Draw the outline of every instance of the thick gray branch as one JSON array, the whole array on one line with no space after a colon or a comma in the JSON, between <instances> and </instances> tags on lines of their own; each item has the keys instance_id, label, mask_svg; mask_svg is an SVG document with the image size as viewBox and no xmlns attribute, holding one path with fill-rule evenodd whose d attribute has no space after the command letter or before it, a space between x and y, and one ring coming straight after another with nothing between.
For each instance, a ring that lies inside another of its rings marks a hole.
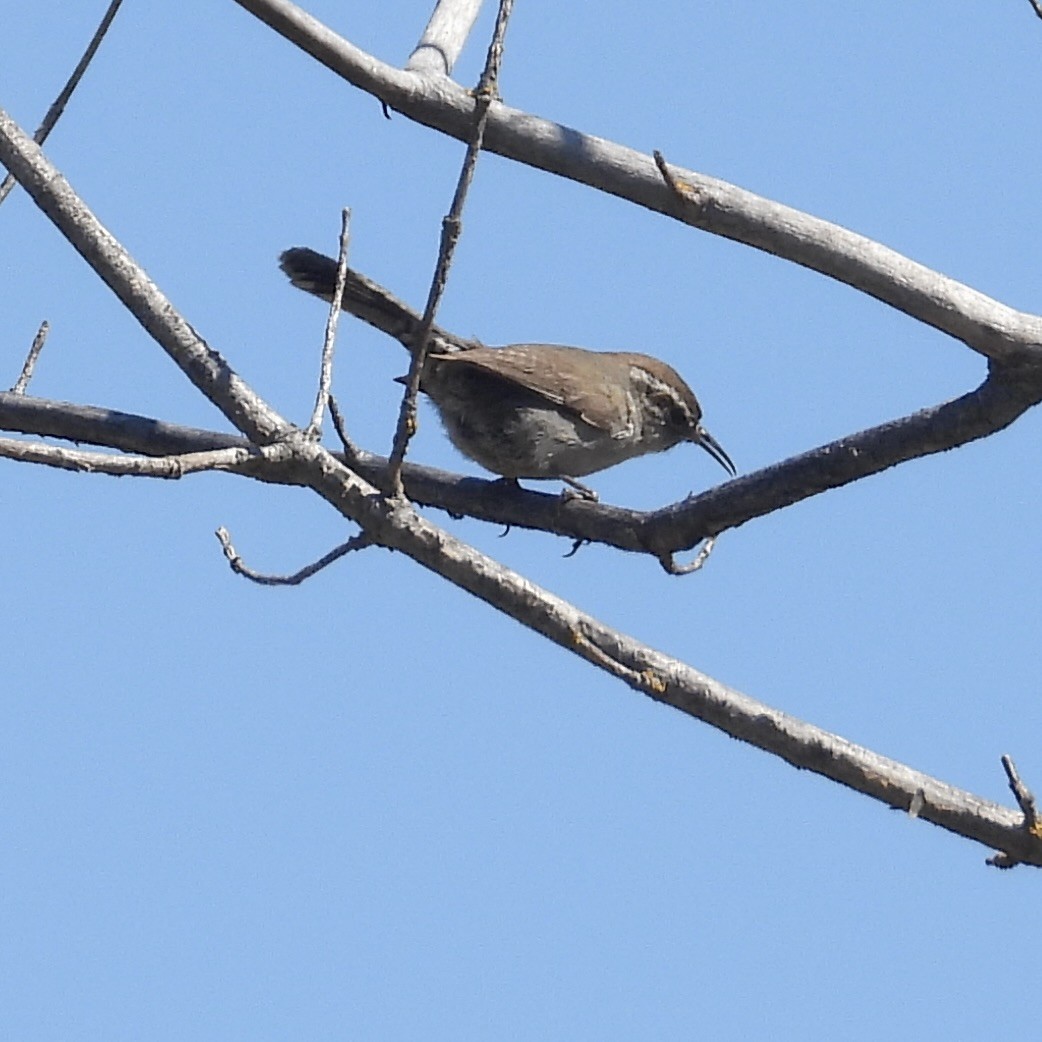
<instances>
[{"instance_id":1,"label":"thick gray branch","mask_svg":"<svg viewBox=\"0 0 1042 1042\"><path fill-rule=\"evenodd\" d=\"M528 165L583 183L712 233L750 245L844 282L958 339L989 358L1006 360L1041 353L1042 318L1007 306L859 234L710 177L674 166L670 173L685 190L684 200L666 183L651 156L496 103L490 111L484 148ZM420 76L390 66L357 48L288 0L235 0L344 79L412 119L466 142L473 108L473 96L447 78Z\"/></svg>"}]
</instances>

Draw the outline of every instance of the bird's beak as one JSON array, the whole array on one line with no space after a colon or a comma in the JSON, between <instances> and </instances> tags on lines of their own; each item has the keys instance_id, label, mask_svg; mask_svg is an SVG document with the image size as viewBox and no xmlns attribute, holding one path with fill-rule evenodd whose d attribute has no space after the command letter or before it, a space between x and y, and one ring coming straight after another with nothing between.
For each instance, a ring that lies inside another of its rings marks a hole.
<instances>
[{"instance_id":1,"label":"bird's beak","mask_svg":"<svg viewBox=\"0 0 1042 1042\"><path fill-rule=\"evenodd\" d=\"M705 428L698 426L691 441L699 445L733 476L737 474L736 468L727 453Z\"/></svg>"}]
</instances>

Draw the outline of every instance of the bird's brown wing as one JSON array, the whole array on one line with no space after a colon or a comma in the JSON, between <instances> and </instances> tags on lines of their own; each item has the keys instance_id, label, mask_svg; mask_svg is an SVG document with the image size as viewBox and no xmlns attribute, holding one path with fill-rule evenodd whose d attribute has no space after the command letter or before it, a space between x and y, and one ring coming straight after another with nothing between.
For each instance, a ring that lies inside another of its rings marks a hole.
<instances>
[{"instance_id":1,"label":"bird's brown wing","mask_svg":"<svg viewBox=\"0 0 1042 1042\"><path fill-rule=\"evenodd\" d=\"M626 389L627 383L603 363L613 355L576 348L564 348L564 353L548 358L541 350L555 345L516 344L498 348L481 348L441 357L438 362L475 366L509 380L552 403L570 411L592 426L616 436L631 429L632 422ZM599 376L592 376L585 356L597 355ZM553 373L546 372L552 363Z\"/></svg>"}]
</instances>

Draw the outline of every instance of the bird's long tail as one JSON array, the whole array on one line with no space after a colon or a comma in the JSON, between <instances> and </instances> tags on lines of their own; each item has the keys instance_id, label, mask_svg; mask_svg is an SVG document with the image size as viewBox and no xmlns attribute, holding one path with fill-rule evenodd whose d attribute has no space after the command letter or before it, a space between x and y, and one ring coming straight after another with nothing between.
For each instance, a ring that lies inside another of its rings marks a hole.
<instances>
[{"instance_id":1,"label":"bird's long tail","mask_svg":"<svg viewBox=\"0 0 1042 1042\"><path fill-rule=\"evenodd\" d=\"M378 284L349 268L342 303L343 309L396 339L411 350L421 324L421 316ZM332 300L335 288L337 261L306 247L294 247L283 252L280 257L280 267L294 286L328 301ZM432 330L432 339L442 341L445 346L471 346L467 342L436 326Z\"/></svg>"}]
</instances>

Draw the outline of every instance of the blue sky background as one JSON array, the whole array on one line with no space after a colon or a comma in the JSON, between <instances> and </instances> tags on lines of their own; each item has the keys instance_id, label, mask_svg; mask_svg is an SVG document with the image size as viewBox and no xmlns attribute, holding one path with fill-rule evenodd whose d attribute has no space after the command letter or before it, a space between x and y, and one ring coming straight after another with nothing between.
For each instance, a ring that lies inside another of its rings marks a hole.
<instances>
[{"instance_id":1,"label":"blue sky background","mask_svg":"<svg viewBox=\"0 0 1042 1042\"><path fill-rule=\"evenodd\" d=\"M290 572L351 534L338 517L308 494L212 474L171 482L75 475L5 462L0 464L5 560L0 629L0 1036L23 1040L946 1038L1036 1032L1042 905L1037 872L986 869L987 851L790 767L637 695L410 563L381 549L350 557L297 589L260 589L229 573L212 531L223 524L254 568ZM501 91L511 105L650 152L853 228L1020 308L1039 311L1042 24L1025 0L770 4L573 4L524 0L509 30ZM434 518L584 609L764 701L989 798L1010 803L998 756L1012 753L1029 783L1042 790L1039 519L1042 416L1036 411L991 440L904 466L727 533L702 574L670 579L652 561L591 546L565 561L565 541ZM285 284L274 259L289 244L335 250L341 206L354 208L352 263L414 304L422 305L463 149L343 84L230 2L128 3L46 149L84 198L203 334L276 407L303 423L312 404L325 309ZM821 276L489 155L481 160L440 322L490 343L531 340L650 351L677 365L703 399L707 424L744 472L965 391L984 377L984 361L957 343ZM207 427L224 424L20 191L0 209L0 327L9 386L41 319L53 327L31 391ZM78 57L105 5L9 4L0 51L0 104L32 130ZM394 342L345 319L335 383L357 441L380 452L389 446L404 355ZM596 477L604 500L656 507L723 477L705 453L680 449ZM430 13L425 2L313 3L309 10L382 59L402 65ZM413 451L417 460L469 472L428 413ZM475 82L495 11L488 7L456 73Z\"/></svg>"}]
</instances>

